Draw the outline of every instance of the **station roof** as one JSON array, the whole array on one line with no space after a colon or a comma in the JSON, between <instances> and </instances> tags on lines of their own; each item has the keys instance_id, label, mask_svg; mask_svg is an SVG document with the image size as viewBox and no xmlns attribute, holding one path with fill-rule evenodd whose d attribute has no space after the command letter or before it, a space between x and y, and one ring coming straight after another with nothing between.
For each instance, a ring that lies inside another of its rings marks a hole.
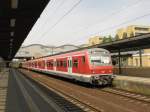
<instances>
[{"instance_id":1,"label":"station roof","mask_svg":"<svg viewBox=\"0 0 150 112\"><path fill-rule=\"evenodd\" d=\"M36 21L39 17L45 7L50 0L0 0L0 56L6 60L11 60L14 56L18 50L24 40L27 36L29 32L33 26Z\"/></svg>"},{"instance_id":2,"label":"station roof","mask_svg":"<svg viewBox=\"0 0 150 112\"><path fill-rule=\"evenodd\" d=\"M72 52L81 50L85 49L96 48L102 48L106 49L112 53L118 53L119 49L121 53L122 52L135 51L137 51L135 50L150 48L150 33L148 33L146 34L140 35L133 37L128 38L119 40L106 43L100 44L95 45L81 48L65 52L57 53L59 54L55 54L53 55L58 55L60 54ZM50 56L52 56L51 54Z\"/></svg>"},{"instance_id":3,"label":"station roof","mask_svg":"<svg viewBox=\"0 0 150 112\"><path fill-rule=\"evenodd\" d=\"M123 54L126 55L130 55L136 52L130 52L130 53L128 51L133 51L137 50L142 49L150 48L150 33L146 33L148 34L139 35L137 36L124 39L110 42L101 44L94 45L92 46L84 47L77 49L64 52L57 53L52 55L47 55L49 56L53 56L66 53L73 52L85 49L96 48L102 48L106 49L112 53L118 53L119 49L121 53L122 52L127 52L129 53ZM48 56L44 56L42 57L46 57ZM115 57L115 54L111 54L114 55ZM40 56L39 58L41 58Z\"/></svg>"},{"instance_id":4,"label":"station roof","mask_svg":"<svg viewBox=\"0 0 150 112\"><path fill-rule=\"evenodd\" d=\"M112 53L118 52L120 50L121 52L132 51L142 49L150 48L150 33L146 33L148 34L145 34L137 36L124 39L111 42L100 44L98 44L90 47L96 47L103 48L108 50Z\"/></svg>"}]
</instances>

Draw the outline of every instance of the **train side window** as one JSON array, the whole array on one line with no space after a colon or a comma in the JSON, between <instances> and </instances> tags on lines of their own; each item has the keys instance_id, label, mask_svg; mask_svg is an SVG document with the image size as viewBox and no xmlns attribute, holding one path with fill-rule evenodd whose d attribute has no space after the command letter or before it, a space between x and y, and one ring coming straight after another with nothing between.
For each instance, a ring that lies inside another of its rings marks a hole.
<instances>
[{"instance_id":1,"label":"train side window","mask_svg":"<svg viewBox=\"0 0 150 112\"><path fill-rule=\"evenodd\" d=\"M66 61L63 61L63 67L66 67L67 65Z\"/></svg>"},{"instance_id":2,"label":"train side window","mask_svg":"<svg viewBox=\"0 0 150 112\"><path fill-rule=\"evenodd\" d=\"M76 67L77 69L78 65L78 59L75 59L73 62L73 67Z\"/></svg>"},{"instance_id":3,"label":"train side window","mask_svg":"<svg viewBox=\"0 0 150 112\"><path fill-rule=\"evenodd\" d=\"M59 66L59 61L56 61L56 64L58 68Z\"/></svg>"},{"instance_id":4,"label":"train side window","mask_svg":"<svg viewBox=\"0 0 150 112\"><path fill-rule=\"evenodd\" d=\"M62 68L63 64L63 61L60 61L60 65Z\"/></svg>"},{"instance_id":5,"label":"train side window","mask_svg":"<svg viewBox=\"0 0 150 112\"><path fill-rule=\"evenodd\" d=\"M54 62L51 62L51 67L53 67L54 66Z\"/></svg>"},{"instance_id":6,"label":"train side window","mask_svg":"<svg viewBox=\"0 0 150 112\"><path fill-rule=\"evenodd\" d=\"M60 61L58 61L58 65L60 68Z\"/></svg>"},{"instance_id":7,"label":"train side window","mask_svg":"<svg viewBox=\"0 0 150 112\"><path fill-rule=\"evenodd\" d=\"M85 56L82 56L82 63L85 63Z\"/></svg>"},{"instance_id":8,"label":"train side window","mask_svg":"<svg viewBox=\"0 0 150 112\"><path fill-rule=\"evenodd\" d=\"M47 62L47 67L50 67L50 62Z\"/></svg>"},{"instance_id":9,"label":"train side window","mask_svg":"<svg viewBox=\"0 0 150 112\"><path fill-rule=\"evenodd\" d=\"M56 61L54 61L53 64L53 66L56 66Z\"/></svg>"}]
</instances>

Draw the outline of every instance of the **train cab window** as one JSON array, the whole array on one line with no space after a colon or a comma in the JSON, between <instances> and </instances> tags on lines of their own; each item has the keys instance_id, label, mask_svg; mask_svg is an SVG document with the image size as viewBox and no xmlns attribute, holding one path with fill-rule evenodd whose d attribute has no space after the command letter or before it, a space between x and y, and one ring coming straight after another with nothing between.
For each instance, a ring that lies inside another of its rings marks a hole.
<instances>
[{"instance_id":1,"label":"train cab window","mask_svg":"<svg viewBox=\"0 0 150 112\"><path fill-rule=\"evenodd\" d=\"M85 56L82 56L82 62L84 65L85 61Z\"/></svg>"},{"instance_id":2,"label":"train cab window","mask_svg":"<svg viewBox=\"0 0 150 112\"><path fill-rule=\"evenodd\" d=\"M78 65L78 59L74 59L76 60L73 60L73 67L76 67L77 69Z\"/></svg>"}]
</instances>

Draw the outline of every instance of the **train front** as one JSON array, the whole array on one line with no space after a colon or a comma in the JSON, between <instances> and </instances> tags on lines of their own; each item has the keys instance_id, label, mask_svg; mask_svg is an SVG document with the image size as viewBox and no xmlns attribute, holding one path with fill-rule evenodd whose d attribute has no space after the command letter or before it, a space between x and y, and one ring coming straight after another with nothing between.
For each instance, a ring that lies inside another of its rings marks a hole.
<instances>
[{"instance_id":1,"label":"train front","mask_svg":"<svg viewBox=\"0 0 150 112\"><path fill-rule=\"evenodd\" d=\"M109 51L108 51L104 49L99 48L95 48L93 49L89 49L88 53L89 55L90 70L91 78L91 83L95 85L110 85L112 83L113 77L113 68L111 58Z\"/></svg>"}]
</instances>

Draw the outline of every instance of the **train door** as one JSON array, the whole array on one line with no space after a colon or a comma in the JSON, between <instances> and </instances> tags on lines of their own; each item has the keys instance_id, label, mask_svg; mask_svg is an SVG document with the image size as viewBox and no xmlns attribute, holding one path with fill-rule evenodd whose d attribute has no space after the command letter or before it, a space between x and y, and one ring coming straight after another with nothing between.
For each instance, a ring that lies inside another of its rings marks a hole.
<instances>
[{"instance_id":1,"label":"train door","mask_svg":"<svg viewBox=\"0 0 150 112\"><path fill-rule=\"evenodd\" d=\"M79 56L75 56L72 58L73 66L72 64L72 69L73 73L79 73Z\"/></svg>"},{"instance_id":2,"label":"train door","mask_svg":"<svg viewBox=\"0 0 150 112\"><path fill-rule=\"evenodd\" d=\"M83 55L84 56L80 56L79 59L79 73L84 74L86 71L87 64L86 63L85 56Z\"/></svg>"},{"instance_id":3,"label":"train door","mask_svg":"<svg viewBox=\"0 0 150 112\"><path fill-rule=\"evenodd\" d=\"M71 75L72 71L72 57L68 57L68 73L70 73Z\"/></svg>"},{"instance_id":4,"label":"train door","mask_svg":"<svg viewBox=\"0 0 150 112\"><path fill-rule=\"evenodd\" d=\"M56 60L55 58L53 61L53 68L55 72L56 70L56 65L57 67Z\"/></svg>"}]
</instances>

